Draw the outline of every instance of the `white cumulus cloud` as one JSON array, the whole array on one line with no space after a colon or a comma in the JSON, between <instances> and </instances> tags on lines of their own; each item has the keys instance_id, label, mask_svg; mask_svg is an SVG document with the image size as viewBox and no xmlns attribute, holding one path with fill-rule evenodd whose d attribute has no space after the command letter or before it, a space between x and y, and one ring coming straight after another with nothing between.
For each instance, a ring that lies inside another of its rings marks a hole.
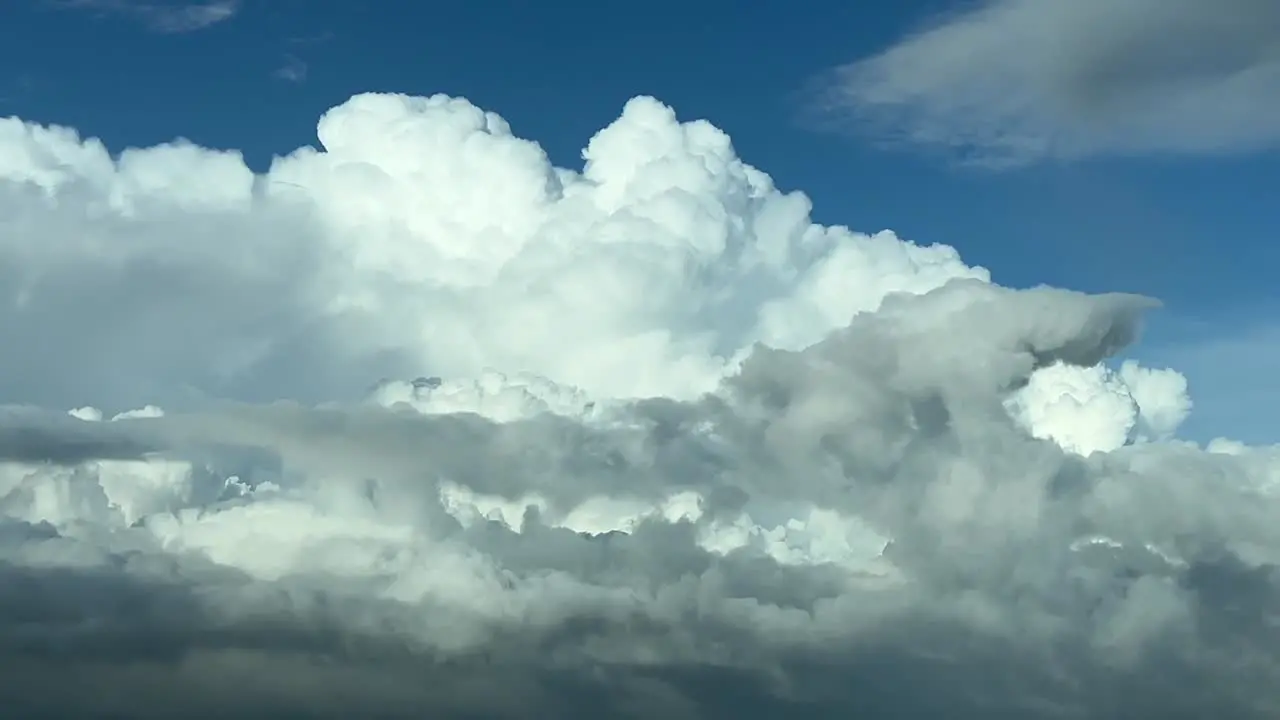
<instances>
[{"instance_id":1,"label":"white cumulus cloud","mask_svg":"<svg viewBox=\"0 0 1280 720\"><path fill-rule=\"evenodd\" d=\"M808 200L739 158L725 133L642 96L585 145L582 169L558 168L500 117L457 97L356 96L319 119L319 147L294 150L257 175L237 155L178 142L111 155L99 141L14 118L0 121L0 672L0 702L18 714L370 717L610 717L836 716L1081 717L1274 716L1280 644L1270 623L1277 593L1279 452L1221 440L1204 449L1175 437L1191 406L1186 379L1175 371L1107 361L1136 337L1150 298L1002 288L951 248L813 223Z\"/></svg>"}]
</instances>

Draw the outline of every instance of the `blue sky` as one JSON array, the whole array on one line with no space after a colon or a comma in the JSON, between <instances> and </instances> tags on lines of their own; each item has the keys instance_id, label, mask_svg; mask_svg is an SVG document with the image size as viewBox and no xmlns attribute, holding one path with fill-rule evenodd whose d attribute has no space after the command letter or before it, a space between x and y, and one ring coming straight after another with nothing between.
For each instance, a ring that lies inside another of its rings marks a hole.
<instances>
[{"instance_id":1,"label":"blue sky","mask_svg":"<svg viewBox=\"0 0 1280 720\"><path fill-rule=\"evenodd\" d=\"M819 130L805 118L815 81L838 66L878 54L949 3L933 0L890 3L807 2L653 2L584 10L587 4L545 3L246 1L226 20L187 32L163 32L126 1L91 0L71 9L38 0L15 0L0 7L0 114L70 126L103 139L111 149L162 142L179 134L207 146L241 149L258 169L274 155L314 141L315 120L325 110L359 91L456 94L505 116L519 135L538 140L559 165L574 166L588 137L615 117L630 96L649 93L674 106L683 119L707 118L730 133L741 155L788 189L802 189L814 199L816 220L866 231L888 228L911 240L954 244L968 262L987 266L1002 285L1043 283L1085 290L1123 290L1157 295L1167 306L1148 334L1148 356L1177 362L1192 379L1200 423L1220 425L1224 417L1243 440L1274 439L1276 433L1247 428L1274 398L1258 392L1254 376L1266 377L1270 359L1249 338L1268 337L1280 245L1273 242L1280 219L1275 196L1280 166L1269 152L1150 152L1116 160L1101 152L1085 157L1050 158L998 170L960 167L935 153L884 147L861 133ZM1259 405L1239 419L1243 401Z\"/></svg>"}]
</instances>

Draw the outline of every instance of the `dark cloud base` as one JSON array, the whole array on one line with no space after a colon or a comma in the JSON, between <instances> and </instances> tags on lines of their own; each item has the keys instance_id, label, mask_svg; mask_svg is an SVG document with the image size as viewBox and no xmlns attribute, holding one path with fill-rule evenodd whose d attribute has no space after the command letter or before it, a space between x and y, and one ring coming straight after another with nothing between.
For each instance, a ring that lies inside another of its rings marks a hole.
<instances>
[{"instance_id":1,"label":"dark cloud base","mask_svg":"<svg viewBox=\"0 0 1280 720\"><path fill-rule=\"evenodd\" d=\"M1036 651L943 621L889 623L842 650L752 657L750 639L710 627L663 627L656 622L577 619L535 634L498 637L482 651L446 656L414 648L402 637L355 633L327 620L324 606L309 614L264 612L253 619L219 620L201 608L208 602L182 584L138 581L117 573L0 565L0 703L17 718L475 718L909 718L942 717L995 719L1274 718L1268 668L1250 667L1250 655L1277 646L1277 629L1259 620L1280 598L1270 574L1223 564L1194 568L1181 579L1200 599L1200 624L1215 641L1189 656L1187 646L1152 649L1136 663L1105 664L1106 655L1085 647L1065 644ZM733 663L639 663L599 660L592 649L652 642L663 630L681 638L691 631L725 650Z\"/></svg>"}]
</instances>

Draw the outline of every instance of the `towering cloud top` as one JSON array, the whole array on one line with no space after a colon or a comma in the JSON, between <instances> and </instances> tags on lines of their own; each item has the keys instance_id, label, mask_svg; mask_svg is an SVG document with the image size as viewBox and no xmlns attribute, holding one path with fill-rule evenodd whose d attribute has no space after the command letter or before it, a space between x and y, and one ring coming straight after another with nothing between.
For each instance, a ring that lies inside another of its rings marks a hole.
<instances>
[{"instance_id":1,"label":"towering cloud top","mask_svg":"<svg viewBox=\"0 0 1280 720\"><path fill-rule=\"evenodd\" d=\"M29 364L32 351L0 359L0 382L13 400L127 405L171 400L176 388L258 398L305 395L310 400L366 387L370 377L473 376L486 368L539 374L604 395L690 394L706 390L755 342L800 348L896 291L923 292L955 277L987 278L985 270L966 267L950 247L905 244L889 233L872 236L812 224L805 196L779 192L766 175L738 160L726 135L705 122L679 123L672 111L651 98L638 98L588 144L582 174L553 167L537 144L514 137L505 121L461 99L362 94L323 115L317 130L324 150L302 149L276 161L268 174L255 178L236 154L205 150L182 142L109 156L98 141L80 141L72 131L5 120L6 160L4 271L24 310L4 316L16 343L60 359ZM57 370L59 383L31 381L33 374ZM94 350L99 335L112 332L110 351Z\"/></svg>"}]
</instances>

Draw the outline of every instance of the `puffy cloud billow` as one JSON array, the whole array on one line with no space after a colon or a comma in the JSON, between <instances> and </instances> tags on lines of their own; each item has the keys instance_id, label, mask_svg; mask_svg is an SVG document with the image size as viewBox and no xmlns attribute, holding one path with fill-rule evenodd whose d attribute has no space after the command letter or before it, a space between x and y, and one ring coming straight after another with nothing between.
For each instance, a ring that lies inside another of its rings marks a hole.
<instances>
[{"instance_id":1,"label":"puffy cloud billow","mask_svg":"<svg viewBox=\"0 0 1280 720\"><path fill-rule=\"evenodd\" d=\"M652 717L1265 718L1280 712L1276 563L1280 558L1280 451L1221 440L1202 447L1176 436L1192 405L1177 371L1108 360L1136 337L1150 298L1001 287L950 248L814 224L806 196L780 190L707 121L683 122L656 100L638 97L588 143L581 172L554 167L537 144L514 136L502 118L458 98L358 95L320 118L320 149L300 148L257 175L236 155L180 142L113 155L69 129L0 120L0 401L0 703L22 717Z\"/></svg>"}]
</instances>

